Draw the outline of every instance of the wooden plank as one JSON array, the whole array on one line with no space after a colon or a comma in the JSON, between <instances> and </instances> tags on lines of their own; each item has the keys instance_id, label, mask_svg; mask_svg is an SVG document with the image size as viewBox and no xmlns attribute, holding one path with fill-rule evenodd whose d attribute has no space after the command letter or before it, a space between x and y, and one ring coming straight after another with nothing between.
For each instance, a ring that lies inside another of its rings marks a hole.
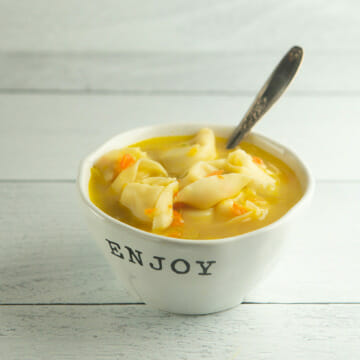
<instances>
[{"instance_id":1,"label":"wooden plank","mask_svg":"<svg viewBox=\"0 0 360 360\"><path fill-rule=\"evenodd\" d=\"M188 122L237 124L253 99L248 96L145 96L55 95L0 95L0 179L74 179L80 159L108 138L122 131L140 126L171 122ZM360 149L358 139L360 128L360 103L357 96L347 97L292 97L285 95L256 127L256 130L293 148L309 165L318 179L334 179L349 180L360 179L360 167L356 166Z\"/></svg>"},{"instance_id":2,"label":"wooden plank","mask_svg":"<svg viewBox=\"0 0 360 360\"><path fill-rule=\"evenodd\" d=\"M185 93L216 94L253 94L258 91L283 54L283 51L269 53L226 53L222 52L202 53L48 53L0 53L0 90L5 91L52 91L95 92L152 93L181 94ZM323 54L310 52L305 52L305 59L301 69L289 92L290 95L303 94L351 94L360 90L359 84L360 72L358 65L360 61L360 54L337 53Z\"/></svg>"},{"instance_id":3,"label":"wooden plank","mask_svg":"<svg viewBox=\"0 0 360 360\"><path fill-rule=\"evenodd\" d=\"M15 50L44 51L84 51L88 50L101 51L150 51L235 50L248 51L279 49L283 50L297 42L310 50L326 51L330 50L349 51L359 50L359 43L353 40L360 38L360 30L358 23L359 4L356 0L314 1L308 0L285 2L276 0L260 4L248 1L211 2L207 0L200 0L195 3L190 0L182 0L166 1L150 0L140 6L136 1L95 0L91 2L64 0L49 7L47 0L33 0L31 7L25 1L18 4L7 0L1 2L0 15L1 32L0 49L11 51Z\"/></svg>"},{"instance_id":4,"label":"wooden plank","mask_svg":"<svg viewBox=\"0 0 360 360\"><path fill-rule=\"evenodd\" d=\"M129 360L146 359L256 359L260 360L281 359L357 360L360 349L360 305L242 305L229 311L206 316L182 316L168 314L141 306L42 306L0 307L0 344L3 356L8 360L27 359L125 359Z\"/></svg>"},{"instance_id":5,"label":"wooden plank","mask_svg":"<svg viewBox=\"0 0 360 360\"><path fill-rule=\"evenodd\" d=\"M106 303L131 302L138 301L127 295L112 273L87 231L79 211L74 185L70 183L2 183L0 187L0 197L2 201L0 212L0 271L1 275L0 288L0 300L2 304L31 303ZM360 268L358 257L360 250L360 223L353 220L355 214L359 214L360 183L330 183L318 183L314 204L301 221L296 224L293 232L289 234L289 246L275 271L245 300L252 302L282 302L286 303L303 302L360 302L360 285L358 279Z\"/></svg>"}]
</instances>

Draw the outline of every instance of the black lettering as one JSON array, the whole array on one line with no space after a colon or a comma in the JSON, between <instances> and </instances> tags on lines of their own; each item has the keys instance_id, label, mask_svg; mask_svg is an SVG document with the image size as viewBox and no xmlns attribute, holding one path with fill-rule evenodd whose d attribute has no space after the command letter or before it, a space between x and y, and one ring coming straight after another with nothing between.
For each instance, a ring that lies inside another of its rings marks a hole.
<instances>
[{"instance_id":1,"label":"black lettering","mask_svg":"<svg viewBox=\"0 0 360 360\"><path fill-rule=\"evenodd\" d=\"M138 250L135 250L135 252L130 247L126 246L125 247L129 253L129 262L134 263L136 263L137 262L139 264L142 266L143 266L143 262L141 256L142 252ZM136 262L134 260L135 258L136 260ZM137 254L135 254L136 251Z\"/></svg>"},{"instance_id":2,"label":"black lettering","mask_svg":"<svg viewBox=\"0 0 360 360\"><path fill-rule=\"evenodd\" d=\"M183 259L175 259L171 264L171 268L175 273L180 274L185 274L189 272L190 270L190 263ZM179 262L183 263L185 267L185 269L184 270L180 270L176 268L176 266Z\"/></svg>"},{"instance_id":3,"label":"black lettering","mask_svg":"<svg viewBox=\"0 0 360 360\"><path fill-rule=\"evenodd\" d=\"M158 260L158 267L156 267L150 262L149 264L152 269L157 270L162 270L162 261L166 259L163 257L153 256L153 258Z\"/></svg>"},{"instance_id":4,"label":"black lettering","mask_svg":"<svg viewBox=\"0 0 360 360\"><path fill-rule=\"evenodd\" d=\"M107 239L105 239L108 243L110 247L111 251L112 254L122 259L124 259L124 255L120 252L121 249L119 244L115 242L111 241Z\"/></svg>"},{"instance_id":5,"label":"black lettering","mask_svg":"<svg viewBox=\"0 0 360 360\"><path fill-rule=\"evenodd\" d=\"M206 263L203 261L196 261L196 263L200 264L201 268L202 268L202 272L198 273L198 275L212 275L212 273L208 273L208 270L212 264L216 263L216 261L207 261L207 266L203 265Z\"/></svg>"}]
</instances>

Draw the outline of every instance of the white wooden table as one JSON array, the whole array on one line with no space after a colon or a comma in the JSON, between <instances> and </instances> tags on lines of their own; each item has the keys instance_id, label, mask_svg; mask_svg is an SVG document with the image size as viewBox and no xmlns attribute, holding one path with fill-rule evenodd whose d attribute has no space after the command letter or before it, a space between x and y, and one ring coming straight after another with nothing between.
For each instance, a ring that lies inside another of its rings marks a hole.
<instances>
[{"instance_id":1,"label":"white wooden table","mask_svg":"<svg viewBox=\"0 0 360 360\"><path fill-rule=\"evenodd\" d=\"M12 2L3 0L0 7L0 359L228 359L345 359L360 359L360 165L360 69L360 3L354 1L290 1L246 2L238 0L221 2L180 0L135 2L66 0L49 5L48 1ZM161 312L134 301L117 281L87 231L79 210L75 188L77 166L81 157L114 134L140 125L182 121L237 123L267 76L284 52L294 44L302 45L306 52L303 68L288 92L257 127L258 131L294 148L310 165L317 180L317 188L312 208L298 224L289 247L275 271L248 296L246 303L232 310L208 316L177 316Z\"/></svg>"}]
</instances>

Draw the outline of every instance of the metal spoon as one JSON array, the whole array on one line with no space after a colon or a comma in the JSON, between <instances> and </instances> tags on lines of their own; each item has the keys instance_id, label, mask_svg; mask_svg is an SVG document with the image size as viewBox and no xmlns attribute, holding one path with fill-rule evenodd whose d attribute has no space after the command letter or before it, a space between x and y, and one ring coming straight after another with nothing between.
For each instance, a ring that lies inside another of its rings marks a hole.
<instances>
[{"instance_id":1,"label":"metal spoon","mask_svg":"<svg viewBox=\"0 0 360 360\"><path fill-rule=\"evenodd\" d=\"M231 149L235 147L277 100L284 92L296 74L302 62L303 56L303 51L301 47L295 46L290 49L282 59L261 89L254 101L245 115L230 137L227 144L227 149Z\"/></svg>"}]
</instances>

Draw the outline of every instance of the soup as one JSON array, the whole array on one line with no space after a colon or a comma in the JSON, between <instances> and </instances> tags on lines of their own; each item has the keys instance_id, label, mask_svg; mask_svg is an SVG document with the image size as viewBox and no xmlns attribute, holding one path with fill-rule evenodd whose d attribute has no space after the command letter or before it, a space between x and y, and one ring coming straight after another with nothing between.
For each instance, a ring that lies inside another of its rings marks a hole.
<instances>
[{"instance_id":1,"label":"soup","mask_svg":"<svg viewBox=\"0 0 360 360\"><path fill-rule=\"evenodd\" d=\"M172 136L151 138L121 149L112 150L98 159L92 168L89 184L89 193L91 201L104 212L116 219L142 230L166 236L185 239L214 239L234 236L252 231L272 223L285 214L302 196L301 186L295 174L284 162L251 143L243 142L233 150L226 150L226 139L216 137L211 129L204 128L192 136Z\"/></svg>"}]
</instances>

